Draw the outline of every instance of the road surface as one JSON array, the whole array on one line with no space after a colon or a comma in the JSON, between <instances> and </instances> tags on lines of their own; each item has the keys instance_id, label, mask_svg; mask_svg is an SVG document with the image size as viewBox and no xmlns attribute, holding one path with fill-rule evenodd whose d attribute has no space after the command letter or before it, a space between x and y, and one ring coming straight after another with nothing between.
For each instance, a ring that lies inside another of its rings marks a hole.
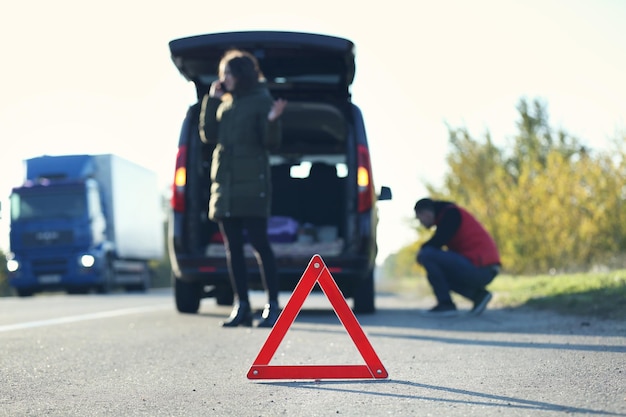
<instances>
[{"instance_id":1,"label":"road surface","mask_svg":"<svg viewBox=\"0 0 626 417\"><path fill-rule=\"evenodd\" d=\"M312 380L250 380L245 376L269 335L270 329L248 328L223 329L219 325L231 308L216 305L213 299L203 300L199 315L177 314L170 290L154 290L147 294L76 295L53 294L24 298L0 298L0 337L1 345L0 416L359 416L550 416L573 415L626 416L626 323L557 315L528 309L488 309L482 316L434 319L421 317L416 310L428 307L431 301L406 295L379 294L376 315L357 315L358 323L388 373L388 379ZM323 294L312 293L271 359L271 365L364 365L364 360ZM252 304L260 309L265 301L262 293L253 293ZM290 294L282 294L280 303L285 306Z\"/></svg>"}]
</instances>

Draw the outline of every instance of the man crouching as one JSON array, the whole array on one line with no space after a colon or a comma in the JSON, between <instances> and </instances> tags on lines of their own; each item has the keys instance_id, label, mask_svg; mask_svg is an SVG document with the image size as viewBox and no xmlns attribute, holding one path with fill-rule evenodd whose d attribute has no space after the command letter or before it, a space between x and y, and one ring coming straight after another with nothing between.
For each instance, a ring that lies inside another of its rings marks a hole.
<instances>
[{"instance_id":1,"label":"man crouching","mask_svg":"<svg viewBox=\"0 0 626 417\"><path fill-rule=\"evenodd\" d=\"M499 253L495 241L482 225L465 209L451 202L424 198L417 201L414 208L416 217L426 229L436 226L436 230L431 239L423 244L417 254L417 262L425 268L428 280L437 299L437 305L424 313L429 316L446 317L458 315L456 306L452 300L450 290L467 298L474 303L469 315L478 315L482 313L493 296L485 288L499 272L501 264Z\"/></svg>"}]
</instances>

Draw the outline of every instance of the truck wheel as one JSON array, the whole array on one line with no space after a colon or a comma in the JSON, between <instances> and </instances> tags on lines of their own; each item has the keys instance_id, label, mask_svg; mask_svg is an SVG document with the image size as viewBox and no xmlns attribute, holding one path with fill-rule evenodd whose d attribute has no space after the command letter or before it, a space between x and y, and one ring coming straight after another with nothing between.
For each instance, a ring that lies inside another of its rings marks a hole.
<instances>
[{"instance_id":1,"label":"truck wheel","mask_svg":"<svg viewBox=\"0 0 626 417\"><path fill-rule=\"evenodd\" d=\"M232 289L233 288L227 287L219 289L216 293L216 301L217 305L224 306L232 306L234 302L234 295Z\"/></svg>"},{"instance_id":2,"label":"truck wheel","mask_svg":"<svg viewBox=\"0 0 626 417\"><path fill-rule=\"evenodd\" d=\"M144 272L142 285L141 283L139 286L138 291L143 292L148 292L151 286L152 278L152 272L150 268L146 265L146 268Z\"/></svg>"},{"instance_id":3,"label":"truck wheel","mask_svg":"<svg viewBox=\"0 0 626 417\"><path fill-rule=\"evenodd\" d=\"M174 278L174 288L175 300L177 309L180 313L195 314L198 312L200 304L202 289L198 283L184 281L180 279Z\"/></svg>"},{"instance_id":4,"label":"truck wheel","mask_svg":"<svg viewBox=\"0 0 626 417\"><path fill-rule=\"evenodd\" d=\"M107 294L111 292L113 287L113 283L115 276L115 272L113 268L112 261L108 260L105 268L102 273L102 284L96 287L96 292L100 294Z\"/></svg>"},{"instance_id":5,"label":"truck wheel","mask_svg":"<svg viewBox=\"0 0 626 417\"><path fill-rule=\"evenodd\" d=\"M149 289L152 278L151 269L146 264L142 273L141 274L141 283L137 284L126 285L124 289L128 292L139 292L146 293Z\"/></svg>"},{"instance_id":6,"label":"truck wheel","mask_svg":"<svg viewBox=\"0 0 626 417\"><path fill-rule=\"evenodd\" d=\"M373 271L370 271L365 278L358 282L358 286L354 288L353 295L354 306L352 311L355 313L363 313L370 314L375 312L375 295L374 276Z\"/></svg>"},{"instance_id":7,"label":"truck wheel","mask_svg":"<svg viewBox=\"0 0 626 417\"><path fill-rule=\"evenodd\" d=\"M90 288L86 286L74 286L66 289L67 294L72 295L84 295L89 293L90 292Z\"/></svg>"},{"instance_id":8,"label":"truck wheel","mask_svg":"<svg viewBox=\"0 0 626 417\"><path fill-rule=\"evenodd\" d=\"M33 296L35 291L31 289L25 288L18 288L20 289L15 289L15 291L19 297L28 297Z\"/></svg>"}]
</instances>

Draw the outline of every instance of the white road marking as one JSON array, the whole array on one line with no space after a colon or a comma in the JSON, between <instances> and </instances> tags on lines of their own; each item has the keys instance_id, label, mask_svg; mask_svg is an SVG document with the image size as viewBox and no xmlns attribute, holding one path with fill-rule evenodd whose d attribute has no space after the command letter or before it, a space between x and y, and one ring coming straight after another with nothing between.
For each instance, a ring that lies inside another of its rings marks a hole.
<instances>
[{"instance_id":1,"label":"white road marking","mask_svg":"<svg viewBox=\"0 0 626 417\"><path fill-rule=\"evenodd\" d=\"M150 306L129 308L116 310L70 316L51 319L4 325L0 325L0 333L2 332L57 325L98 319L116 317L120 316L150 312L167 309L172 309L172 304L162 304Z\"/></svg>"}]
</instances>

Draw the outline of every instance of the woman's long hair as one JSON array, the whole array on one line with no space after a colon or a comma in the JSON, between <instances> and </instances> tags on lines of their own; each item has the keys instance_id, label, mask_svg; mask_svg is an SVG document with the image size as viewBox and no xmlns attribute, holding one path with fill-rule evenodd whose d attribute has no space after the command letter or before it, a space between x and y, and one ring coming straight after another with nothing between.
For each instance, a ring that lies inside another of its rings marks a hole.
<instances>
[{"instance_id":1,"label":"woman's long hair","mask_svg":"<svg viewBox=\"0 0 626 417\"><path fill-rule=\"evenodd\" d=\"M221 77L227 65L236 81L233 93L235 94L248 91L257 86L264 78L259 66L258 61L253 55L248 52L236 49L231 49L225 53L220 62L219 69Z\"/></svg>"}]
</instances>

